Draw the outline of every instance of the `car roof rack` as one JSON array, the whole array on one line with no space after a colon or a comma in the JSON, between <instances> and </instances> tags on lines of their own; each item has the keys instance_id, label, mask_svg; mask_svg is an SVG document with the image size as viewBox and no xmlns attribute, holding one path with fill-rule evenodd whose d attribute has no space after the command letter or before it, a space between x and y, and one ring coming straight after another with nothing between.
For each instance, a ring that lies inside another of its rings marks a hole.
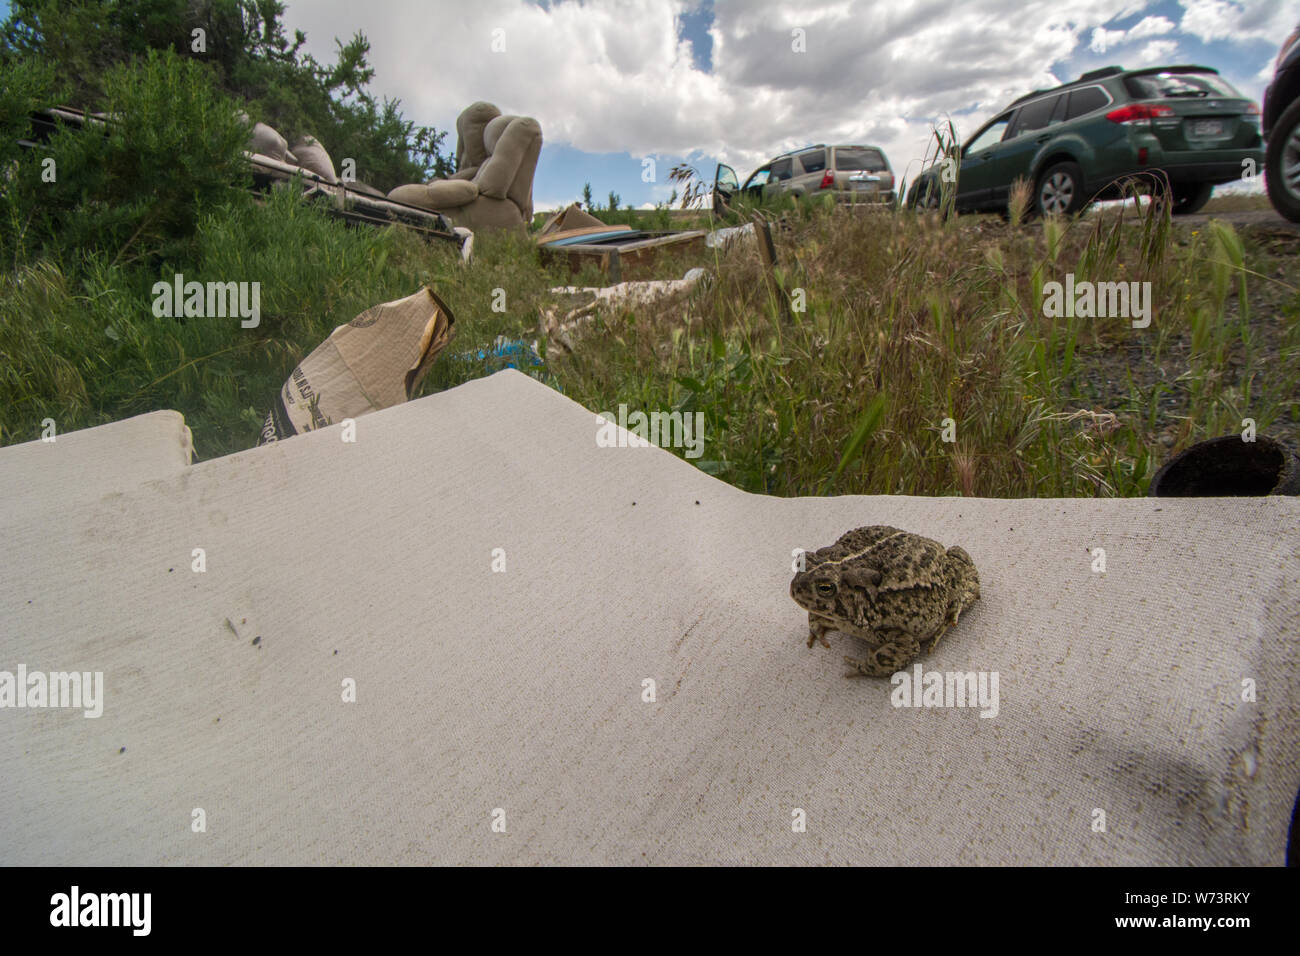
<instances>
[{"instance_id":1,"label":"car roof rack","mask_svg":"<svg viewBox=\"0 0 1300 956\"><path fill-rule=\"evenodd\" d=\"M1066 90L1077 85L1129 72L1117 64L1084 73L1074 80L1059 85L1055 87L1036 89L1017 98L1010 103L1009 107L1046 94Z\"/></svg>"},{"instance_id":2,"label":"car roof rack","mask_svg":"<svg viewBox=\"0 0 1300 956\"><path fill-rule=\"evenodd\" d=\"M823 143L817 143L800 147L780 154L773 158L773 160L779 159L812 149L821 148L825 148L827 144Z\"/></svg>"},{"instance_id":3,"label":"car roof rack","mask_svg":"<svg viewBox=\"0 0 1300 956\"><path fill-rule=\"evenodd\" d=\"M1126 70L1119 66L1109 66L1084 73L1077 79L1052 88L1034 90L1015 99L1008 105L1007 110L1028 100L1048 94L1066 90L1078 85L1109 77L1123 74L1131 76L1149 75L1163 73L1220 73L1217 69L1201 65L1186 64L1182 65L1149 67L1136 70Z\"/></svg>"},{"instance_id":4,"label":"car roof rack","mask_svg":"<svg viewBox=\"0 0 1300 956\"><path fill-rule=\"evenodd\" d=\"M1052 88L1037 89L1014 100L1008 106L1014 106L1027 100L1051 93L1066 90L1074 86L1122 74L1139 75L1166 72L1219 72L1213 68L1191 65L1153 67L1130 71L1118 65L1112 65L1083 73L1076 79Z\"/></svg>"},{"instance_id":5,"label":"car roof rack","mask_svg":"<svg viewBox=\"0 0 1300 956\"><path fill-rule=\"evenodd\" d=\"M1129 71L1129 75L1146 75L1162 73L1178 73L1201 72L1219 74L1217 69L1202 65L1185 64L1171 66L1149 67L1137 70Z\"/></svg>"},{"instance_id":6,"label":"car roof rack","mask_svg":"<svg viewBox=\"0 0 1300 956\"><path fill-rule=\"evenodd\" d=\"M1015 99L1009 105L1013 106L1024 101L1044 94L1049 92L1053 89L1059 89L1060 87L1048 89L1048 88L1034 90Z\"/></svg>"},{"instance_id":7,"label":"car roof rack","mask_svg":"<svg viewBox=\"0 0 1300 956\"><path fill-rule=\"evenodd\" d=\"M1117 75L1126 72L1123 67L1116 65L1112 65L1106 67L1090 71L1082 74L1075 82L1085 82Z\"/></svg>"}]
</instances>

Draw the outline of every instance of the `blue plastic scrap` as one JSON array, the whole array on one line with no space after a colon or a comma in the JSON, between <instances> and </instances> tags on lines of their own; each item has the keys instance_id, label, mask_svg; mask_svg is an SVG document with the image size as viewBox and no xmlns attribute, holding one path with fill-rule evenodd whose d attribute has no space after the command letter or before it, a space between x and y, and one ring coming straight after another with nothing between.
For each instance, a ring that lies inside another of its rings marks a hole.
<instances>
[{"instance_id":1,"label":"blue plastic scrap","mask_svg":"<svg viewBox=\"0 0 1300 956\"><path fill-rule=\"evenodd\" d=\"M508 368L522 370L543 365L543 361L533 346L522 340L509 340L499 335L492 347L471 352L455 354L457 360L482 363L493 372Z\"/></svg>"}]
</instances>

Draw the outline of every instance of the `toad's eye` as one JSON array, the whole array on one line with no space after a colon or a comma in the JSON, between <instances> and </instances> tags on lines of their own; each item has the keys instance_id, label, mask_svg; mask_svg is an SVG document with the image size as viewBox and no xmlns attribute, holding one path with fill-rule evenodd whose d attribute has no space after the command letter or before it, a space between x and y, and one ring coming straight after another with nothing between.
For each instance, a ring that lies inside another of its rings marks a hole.
<instances>
[{"instance_id":1,"label":"toad's eye","mask_svg":"<svg viewBox=\"0 0 1300 956\"><path fill-rule=\"evenodd\" d=\"M836 586L834 583L826 582L821 582L816 585L816 591L823 596L833 596L836 592Z\"/></svg>"}]
</instances>

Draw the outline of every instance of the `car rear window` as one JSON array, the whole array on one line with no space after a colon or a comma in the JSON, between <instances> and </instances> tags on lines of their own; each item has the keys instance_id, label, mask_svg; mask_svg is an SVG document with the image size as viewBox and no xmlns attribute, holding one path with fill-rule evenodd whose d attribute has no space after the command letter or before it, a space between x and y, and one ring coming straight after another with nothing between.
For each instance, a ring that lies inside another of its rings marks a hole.
<instances>
[{"instance_id":1,"label":"car rear window","mask_svg":"<svg viewBox=\"0 0 1300 956\"><path fill-rule=\"evenodd\" d=\"M1069 95L1069 104L1067 110L1066 119L1070 120L1094 111L1108 104L1109 100L1107 94L1101 89L1097 87L1089 87L1072 91Z\"/></svg>"},{"instance_id":2,"label":"car rear window","mask_svg":"<svg viewBox=\"0 0 1300 956\"><path fill-rule=\"evenodd\" d=\"M842 171L868 171L873 172L886 171L888 166L882 153L878 149L859 147L838 147L835 151L835 169Z\"/></svg>"},{"instance_id":3,"label":"car rear window","mask_svg":"<svg viewBox=\"0 0 1300 956\"><path fill-rule=\"evenodd\" d=\"M1241 94L1218 74L1197 72L1193 73L1159 73L1124 77L1124 83L1131 95L1138 99L1179 98L1205 98L1210 96L1240 98Z\"/></svg>"},{"instance_id":4,"label":"car rear window","mask_svg":"<svg viewBox=\"0 0 1300 956\"><path fill-rule=\"evenodd\" d=\"M826 164L826 159L825 150L819 149L798 154L797 157L805 173L812 173L824 171Z\"/></svg>"}]
</instances>

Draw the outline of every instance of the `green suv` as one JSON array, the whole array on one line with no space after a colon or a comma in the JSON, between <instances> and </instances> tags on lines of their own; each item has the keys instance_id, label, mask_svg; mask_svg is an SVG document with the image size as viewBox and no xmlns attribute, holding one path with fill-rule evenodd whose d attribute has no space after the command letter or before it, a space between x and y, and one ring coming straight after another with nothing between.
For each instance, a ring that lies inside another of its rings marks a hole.
<instances>
[{"instance_id":1,"label":"green suv","mask_svg":"<svg viewBox=\"0 0 1300 956\"><path fill-rule=\"evenodd\" d=\"M1006 211L1012 183L1020 177L1033 184L1031 211L1040 215L1076 213L1095 200L1118 197L1122 181L1132 176L1169 178L1174 214L1194 213L1206 204L1215 185L1255 175L1264 165L1259 107L1236 90L1213 69L1201 66L1173 66L1128 70L1114 66L1086 73L1077 80L1050 90L1037 90L1018 99L978 130L961 149L960 160L942 159L919 176L908 193L909 206L939 207L945 189L954 190L957 211Z\"/></svg>"}]
</instances>

